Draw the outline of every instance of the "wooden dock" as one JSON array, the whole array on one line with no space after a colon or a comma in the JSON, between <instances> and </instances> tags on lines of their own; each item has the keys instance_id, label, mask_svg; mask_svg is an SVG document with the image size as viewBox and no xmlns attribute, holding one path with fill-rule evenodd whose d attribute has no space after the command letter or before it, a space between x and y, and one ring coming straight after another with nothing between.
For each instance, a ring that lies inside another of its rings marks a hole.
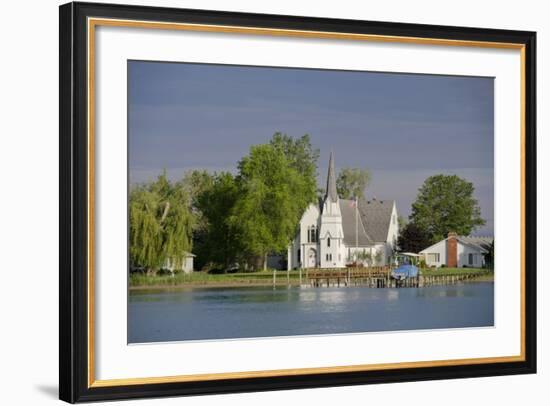
<instances>
[{"instance_id":1,"label":"wooden dock","mask_svg":"<svg viewBox=\"0 0 550 406\"><path fill-rule=\"evenodd\" d=\"M464 282L484 275L483 271L479 273L448 275L436 275L424 276L420 274L418 276L399 280L391 277L391 268L387 266L382 267L354 268L318 269L305 269L305 279L302 279L301 285L305 287L345 287L358 286L376 288L387 288L418 287L438 285L446 285Z\"/></svg>"}]
</instances>

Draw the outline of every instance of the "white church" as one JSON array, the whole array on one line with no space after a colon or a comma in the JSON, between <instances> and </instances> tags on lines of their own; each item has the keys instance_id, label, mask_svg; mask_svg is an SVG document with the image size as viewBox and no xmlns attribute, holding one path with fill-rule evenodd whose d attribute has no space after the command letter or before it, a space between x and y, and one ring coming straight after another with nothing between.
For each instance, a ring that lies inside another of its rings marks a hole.
<instances>
[{"instance_id":1,"label":"white church","mask_svg":"<svg viewBox=\"0 0 550 406\"><path fill-rule=\"evenodd\" d=\"M361 263L366 266L381 266L389 264L397 244L398 230L398 216L395 201L373 199L369 201L340 199L337 193L333 154L331 153L329 163L326 192L325 196L318 205L312 204L306 209L300 221L299 230L295 238L289 247L287 255L287 269L308 268L343 268L352 263Z\"/></svg>"}]
</instances>

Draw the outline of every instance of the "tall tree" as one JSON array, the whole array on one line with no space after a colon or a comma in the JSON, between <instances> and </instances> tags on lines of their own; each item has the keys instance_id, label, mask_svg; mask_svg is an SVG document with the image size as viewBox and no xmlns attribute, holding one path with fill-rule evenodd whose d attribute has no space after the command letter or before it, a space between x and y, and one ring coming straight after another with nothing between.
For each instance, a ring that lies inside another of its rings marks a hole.
<instances>
[{"instance_id":1,"label":"tall tree","mask_svg":"<svg viewBox=\"0 0 550 406\"><path fill-rule=\"evenodd\" d=\"M201 212L206 223L206 231L195 252L202 263L209 262L221 266L225 269L237 260L241 249L241 242L238 235L238 228L228 220L239 195L239 188L233 175L227 172L223 172L218 174L214 175L211 187L207 188L200 193L197 200L197 207Z\"/></svg>"},{"instance_id":2,"label":"tall tree","mask_svg":"<svg viewBox=\"0 0 550 406\"><path fill-rule=\"evenodd\" d=\"M131 189L129 206L130 210L130 259L133 264L145 267L149 272L154 273L163 266L166 260L170 260L176 268L181 267L185 252L190 252L192 247L191 235L194 219L190 210L188 194L180 184L172 184L167 178L165 170L155 182L136 186Z\"/></svg>"},{"instance_id":3,"label":"tall tree","mask_svg":"<svg viewBox=\"0 0 550 406\"><path fill-rule=\"evenodd\" d=\"M276 132L270 141L270 145L282 151L288 161L291 168L295 169L299 175L303 177L304 190L302 192L308 196L309 202L315 202L317 193L317 164L320 154L319 149L314 148L311 144L310 136L306 134L299 138L295 138L282 133Z\"/></svg>"},{"instance_id":4,"label":"tall tree","mask_svg":"<svg viewBox=\"0 0 550 406\"><path fill-rule=\"evenodd\" d=\"M210 260L208 253L210 253L206 246L206 241L208 237L208 221L203 214L199 202L200 196L212 187L214 180L214 176L205 170L192 170L186 172L180 181L181 185L188 194L191 208L195 221L194 221L192 238L193 248L193 252L196 256L194 262L195 269L202 269Z\"/></svg>"},{"instance_id":5,"label":"tall tree","mask_svg":"<svg viewBox=\"0 0 550 406\"><path fill-rule=\"evenodd\" d=\"M281 252L286 250L296 231L296 227L304 210L312 200L311 190L309 186L310 180L301 175L295 168L282 149L271 144L251 146L249 155L243 158L239 163L239 181L240 193L232 212L230 224L238 228L244 251L249 255L262 258L265 269L267 254L271 252Z\"/></svg>"},{"instance_id":6,"label":"tall tree","mask_svg":"<svg viewBox=\"0 0 550 406\"><path fill-rule=\"evenodd\" d=\"M413 204L410 220L413 223L429 237L432 243L445 238L449 232L453 231L461 235L468 235L476 228L485 224L485 220L481 218L481 212L477 201L474 196L475 189L472 183L455 175L446 175L440 174L427 178L419 190L416 200Z\"/></svg>"},{"instance_id":7,"label":"tall tree","mask_svg":"<svg viewBox=\"0 0 550 406\"><path fill-rule=\"evenodd\" d=\"M198 199L201 194L206 190L212 187L214 180L215 176L211 174L205 170L192 170L186 172L181 182L182 187L185 189L189 196L192 207L196 207L198 204Z\"/></svg>"},{"instance_id":8,"label":"tall tree","mask_svg":"<svg viewBox=\"0 0 550 406\"><path fill-rule=\"evenodd\" d=\"M351 199L356 197L359 199L365 199L365 190L371 178L370 173L367 169L355 168L342 168L339 172L336 183L337 185L337 191L340 198L347 199Z\"/></svg>"}]
</instances>

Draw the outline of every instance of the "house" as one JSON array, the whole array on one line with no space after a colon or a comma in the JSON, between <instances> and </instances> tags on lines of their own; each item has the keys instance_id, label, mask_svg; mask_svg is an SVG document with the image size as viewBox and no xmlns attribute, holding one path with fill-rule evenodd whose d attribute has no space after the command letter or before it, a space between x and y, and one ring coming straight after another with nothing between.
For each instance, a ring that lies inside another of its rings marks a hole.
<instances>
[{"instance_id":1,"label":"house","mask_svg":"<svg viewBox=\"0 0 550 406\"><path fill-rule=\"evenodd\" d=\"M379 200L373 199L369 201L340 199L337 192L333 153L330 154L326 192L324 198L320 200L319 204L312 204L308 206L301 218L298 231L287 252L287 269L306 268L343 268L354 262L361 263L365 265L385 265L389 263L396 247L398 232L398 216L395 200Z\"/></svg>"},{"instance_id":2,"label":"house","mask_svg":"<svg viewBox=\"0 0 550 406\"><path fill-rule=\"evenodd\" d=\"M177 264L170 259L166 259L164 266L161 268L168 270L172 272L179 270L183 271L185 273L189 273L193 272L194 266L194 259L195 255L191 253L185 252L181 259L181 263Z\"/></svg>"},{"instance_id":3,"label":"house","mask_svg":"<svg viewBox=\"0 0 550 406\"><path fill-rule=\"evenodd\" d=\"M452 268L461 267L482 268L485 264L485 256L493 242L493 237L458 236L456 233L450 232L446 238L423 250L419 253L429 267L439 267L444 266Z\"/></svg>"}]
</instances>

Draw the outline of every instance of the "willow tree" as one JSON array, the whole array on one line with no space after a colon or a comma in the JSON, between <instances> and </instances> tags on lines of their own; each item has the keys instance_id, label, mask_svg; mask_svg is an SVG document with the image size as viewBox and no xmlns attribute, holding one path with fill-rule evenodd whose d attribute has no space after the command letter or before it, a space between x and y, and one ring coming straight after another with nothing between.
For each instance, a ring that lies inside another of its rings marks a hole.
<instances>
[{"instance_id":1,"label":"willow tree","mask_svg":"<svg viewBox=\"0 0 550 406\"><path fill-rule=\"evenodd\" d=\"M190 209L190 198L181 183L173 184L168 180L164 171L154 182L133 187L130 193L130 259L133 264L146 268L149 273L156 273L168 260L176 269L181 268L186 252L191 252L192 244L192 229L194 221L194 217Z\"/></svg>"}]
</instances>

